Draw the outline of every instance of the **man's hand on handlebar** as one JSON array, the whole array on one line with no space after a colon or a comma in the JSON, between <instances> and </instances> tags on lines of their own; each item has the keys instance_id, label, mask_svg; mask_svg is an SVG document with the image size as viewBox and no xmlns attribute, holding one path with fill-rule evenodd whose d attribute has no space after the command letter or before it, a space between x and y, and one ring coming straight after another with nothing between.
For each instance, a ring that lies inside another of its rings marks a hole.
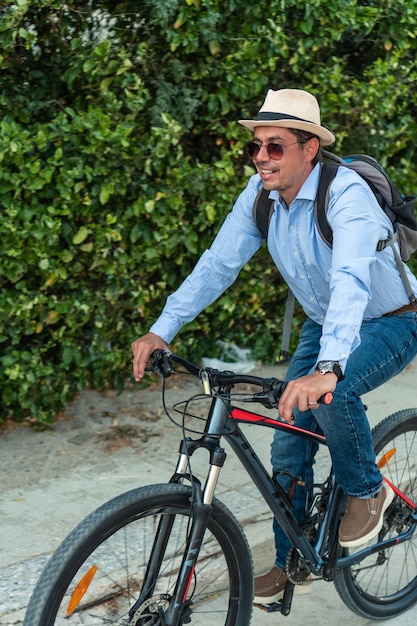
<instances>
[{"instance_id":1,"label":"man's hand on handlebar","mask_svg":"<svg viewBox=\"0 0 417 626\"><path fill-rule=\"evenodd\" d=\"M138 382L143 376L146 368L161 375L163 378L167 378L176 372L174 364L179 365L192 375L201 378L203 371L208 377L210 387L216 389L230 389L236 385L243 384L257 385L263 388L262 392L256 393L243 401L252 402L258 402L267 408L278 408L280 417L289 422L293 422L292 409L297 405L302 411L316 407L319 403L328 404L332 401L332 393L337 383L337 375L329 373L322 377L318 372L287 382L274 378L266 378L245 374L237 374L231 371L221 371L211 368L202 369L197 365L171 352L166 343L162 338L152 333L148 333L134 342L132 346L134 357L134 376Z\"/></svg>"},{"instance_id":2,"label":"man's hand on handlebar","mask_svg":"<svg viewBox=\"0 0 417 626\"><path fill-rule=\"evenodd\" d=\"M146 366L153 351L158 349L169 350L167 343L162 338L155 334L150 332L136 340L136 341L132 343L133 361L133 374L136 381L140 381L144 375Z\"/></svg>"},{"instance_id":3,"label":"man's hand on handlebar","mask_svg":"<svg viewBox=\"0 0 417 626\"><path fill-rule=\"evenodd\" d=\"M337 376L331 372L323 376L317 372L311 374L288 382L286 388L279 401L278 409L280 417L291 424L293 420L292 411L296 406L302 411L318 408L318 403L329 404L332 398L331 393L335 390L337 382Z\"/></svg>"}]
</instances>

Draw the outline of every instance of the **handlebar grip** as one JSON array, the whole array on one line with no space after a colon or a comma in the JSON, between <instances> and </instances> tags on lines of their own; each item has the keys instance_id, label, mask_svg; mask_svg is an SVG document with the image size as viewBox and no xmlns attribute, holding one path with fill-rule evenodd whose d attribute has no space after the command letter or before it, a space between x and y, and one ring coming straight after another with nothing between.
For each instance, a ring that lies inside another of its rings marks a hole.
<instances>
[{"instance_id":1,"label":"handlebar grip","mask_svg":"<svg viewBox=\"0 0 417 626\"><path fill-rule=\"evenodd\" d=\"M255 393L250 401L254 401L258 402L267 408L270 409L278 408L278 404L280 399L283 394L288 383L286 381L282 381L275 379L270 379L272 388L262 391L264 392ZM318 399L318 404L323 404L327 405L331 403L333 398L332 393L328 392Z\"/></svg>"},{"instance_id":2,"label":"handlebar grip","mask_svg":"<svg viewBox=\"0 0 417 626\"><path fill-rule=\"evenodd\" d=\"M287 385L287 382L282 382L274 391L275 399L277 404ZM332 402L333 396L331 392L327 392L327 393L322 395L318 400L317 403L319 404L323 404L328 405Z\"/></svg>"},{"instance_id":3,"label":"handlebar grip","mask_svg":"<svg viewBox=\"0 0 417 626\"><path fill-rule=\"evenodd\" d=\"M164 378L167 378L176 373L174 366L174 363L182 366L191 374L198 377L200 375L201 369L193 363L174 354L170 350L156 349L151 355L148 371L156 372Z\"/></svg>"},{"instance_id":4,"label":"handlebar grip","mask_svg":"<svg viewBox=\"0 0 417 626\"><path fill-rule=\"evenodd\" d=\"M146 369L157 373L164 378L170 377L175 371L170 359L172 353L167 350L157 349L152 352L151 356L151 360L149 365Z\"/></svg>"},{"instance_id":5,"label":"handlebar grip","mask_svg":"<svg viewBox=\"0 0 417 626\"><path fill-rule=\"evenodd\" d=\"M318 399L318 403L328 405L332 402L333 398L333 396L331 392L329 392L325 394Z\"/></svg>"}]
</instances>

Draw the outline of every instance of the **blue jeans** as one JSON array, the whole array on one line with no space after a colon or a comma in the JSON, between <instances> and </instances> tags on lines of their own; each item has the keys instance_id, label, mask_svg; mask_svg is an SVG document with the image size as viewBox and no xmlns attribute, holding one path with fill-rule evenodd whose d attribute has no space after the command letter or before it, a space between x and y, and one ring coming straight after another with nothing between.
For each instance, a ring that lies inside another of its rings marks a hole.
<instances>
[{"instance_id":1,"label":"blue jeans","mask_svg":"<svg viewBox=\"0 0 417 626\"><path fill-rule=\"evenodd\" d=\"M331 456L336 480L346 494L358 497L373 497L382 487L382 475L376 465L370 426L360 396L376 388L403 370L417 354L417 313L410 312L363 322L360 333L361 342L358 348L350 355L345 372L345 379L338 383L330 405L320 405L313 410L304 411L294 410L294 423L298 426L325 434ZM284 470L295 476L301 476L306 485L313 483L313 466L317 445L284 432L275 431L271 452L273 470ZM286 378L291 381L313 371L318 356L321 326L307 318L301 333L300 341L289 366ZM274 519L274 529L276 549L276 565L283 568L290 546L288 540ZM293 499L294 513L300 522L304 520L305 488L296 486ZM288 490L290 479L280 476L279 482Z\"/></svg>"}]
</instances>

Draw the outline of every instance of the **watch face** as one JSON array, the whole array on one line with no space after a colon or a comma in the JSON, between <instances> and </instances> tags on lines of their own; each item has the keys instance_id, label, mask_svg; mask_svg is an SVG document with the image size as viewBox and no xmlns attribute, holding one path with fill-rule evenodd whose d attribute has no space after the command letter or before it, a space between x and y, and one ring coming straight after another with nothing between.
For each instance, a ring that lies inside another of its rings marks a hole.
<instances>
[{"instance_id":1,"label":"watch face","mask_svg":"<svg viewBox=\"0 0 417 626\"><path fill-rule=\"evenodd\" d=\"M335 373L339 381L343 379L342 371L338 362L336 361L319 361L316 368L322 376L327 373Z\"/></svg>"}]
</instances>

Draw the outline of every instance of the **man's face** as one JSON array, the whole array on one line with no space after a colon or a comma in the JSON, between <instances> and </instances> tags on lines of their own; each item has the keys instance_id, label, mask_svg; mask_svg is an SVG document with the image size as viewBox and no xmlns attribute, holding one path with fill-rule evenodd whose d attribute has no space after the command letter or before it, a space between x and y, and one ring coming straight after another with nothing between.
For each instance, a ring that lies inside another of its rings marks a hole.
<instances>
[{"instance_id":1,"label":"man's face","mask_svg":"<svg viewBox=\"0 0 417 626\"><path fill-rule=\"evenodd\" d=\"M288 205L293 200L312 169L311 161L318 150L319 144L317 139L311 139L302 145L297 138L289 129L269 126L255 128L253 140L260 148L259 152L251 158L262 181L263 187L268 190L278 190ZM269 154L266 146L271 143L278 144L284 149L280 158L281 150L276 150L277 154Z\"/></svg>"}]
</instances>

